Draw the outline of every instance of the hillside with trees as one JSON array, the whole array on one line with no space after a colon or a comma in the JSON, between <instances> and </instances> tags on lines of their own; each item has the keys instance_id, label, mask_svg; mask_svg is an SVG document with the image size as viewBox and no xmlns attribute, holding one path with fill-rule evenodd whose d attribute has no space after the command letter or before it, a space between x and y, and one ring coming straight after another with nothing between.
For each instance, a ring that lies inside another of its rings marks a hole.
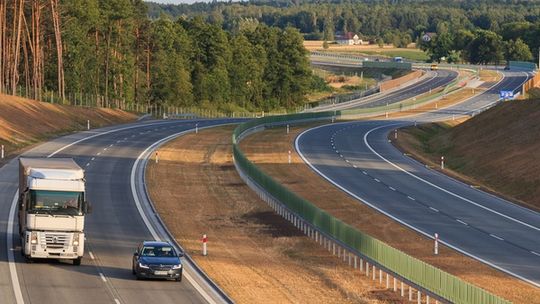
<instances>
[{"instance_id":1,"label":"hillside with trees","mask_svg":"<svg viewBox=\"0 0 540 304\"><path fill-rule=\"evenodd\" d=\"M299 31L290 27L279 28L262 25L244 26L233 31L199 17L177 18L173 20L167 17L148 19L148 6L141 0L2 0L0 4L0 93L22 95L41 100L53 91L59 102L85 96L101 106L124 107L128 104L187 107L194 106L227 111L247 109L252 110L290 109L302 104L312 82L312 75L303 45L303 38Z\"/></svg>"},{"instance_id":2,"label":"hillside with trees","mask_svg":"<svg viewBox=\"0 0 540 304\"><path fill-rule=\"evenodd\" d=\"M454 0L445 1L431 0L362 0L330 1L318 0L275 1L254 0L245 2L218 2L175 5L148 3L150 17L155 18L165 13L175 18L181 16L203 16L207 21L229 30L262 24L284 28L290 26L297 28L307 40L320 40L331 41L335 39L335 33L355 32L365 41L369 41L374 44L390 43L403 48L413 41L426 50L432 61L439 61L443 58L451 62L464 61L475 63L495 63L506 60L537 60L540 43L540 1L500 0L472 0L468 1ZM430 34L431 41L423 41L424 34Z\"/></svg>"}]
</instances>

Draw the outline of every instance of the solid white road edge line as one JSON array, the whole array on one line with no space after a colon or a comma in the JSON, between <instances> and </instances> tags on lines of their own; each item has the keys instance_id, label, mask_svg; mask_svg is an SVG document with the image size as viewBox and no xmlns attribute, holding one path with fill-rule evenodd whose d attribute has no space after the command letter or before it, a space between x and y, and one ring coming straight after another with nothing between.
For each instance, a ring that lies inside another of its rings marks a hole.
<instances>
[{"instance_id":1,"label":"solid white road edge line","mask_svg":"<svg viewBox=\"0 0 540 304\"><path fill-rule=\"evenodd\" d=\"M367 138L369 134L376 130L388 127L390 125L381 125L383 126L376 127L368 131L364 136L364 143L368 149L382 160L399 170L416 179L424 183L445 193L455 197L468 203L488 211L515 222L535 230L540 231L540 228L530 224L524 222L502 213L487 207L479 203L473 201L457 194L434 184L406 170L394 163L390 161L374 150L372 146L368 142Z\"/></svg>"},{"instance_id":2,"label":"solid white road edge line","mask_svg":"<svg viewBox=\"0 0 540 304\"><path fill-rule=\"evenodd\" d=\"M17 304L23 304L24 302L19 282L18 277L14 256L13 235L13 231L15 210L17 206L18 196L18 189L15 194L10 208L8 221L7 234L7 251L9 268L13 290Z\"/></svg>"},{"instance_id":3,"label":"solid white road edge line","mask_svg":"<svg viewBox=\"0 0 540 304\"><path fill-rule=\"evenodd\" d=\"M17 206L18 196L18 189L15 193L10 209L9 216L8 215L7 240L6 247L7 249L8 261L13 290L14 292L17 304L23 304L24 302L19 282L13 251L14 251L13 236L13 229L15 213L15 210ZM58 149L46 157L49 158L70 147L84 141L100 136L125 130L144 127L159 124L171 124L171 122L159 122L157 123L145 124L137 125L115 129L99 133L91 132L87 132L87 134L93 134L93 135L77 140Z\"/></svg>"},{"instance_id":4,"label":"solid white road edge line","mask_svg":"<svg viewBox=\"0 0 540 304\"><path fill-rule=\"evenodd\" d=\"M336 187L365 204L398 222L406 226L431 239L435 239L432 235L402 220L383 210L361 197L353 193L328 177L319 170L304 156L299 147L299 140L307 132L320 128L329 126L332 124L328 124L309 129L304 131L299 135L297 137L295 141L295 149L305 163L313 170ZM516 277L537 287L540 287L540 284L521 276L470 253L443 240L439 239L439 242L457 251L473 258L487 265Z\"/></svg>"},{"instance_id":5,"label":"solid white road edge line","mask_svg":"<svg viewBox=\"0 0 540 304\"><path fill-rule=\"evenodd\" d=\"M188 133L192 133L194 129L190 129L177 133L173 134L158 141L152 144L139 155L132 166L130 182L131 184L132 195L140 215L152 236L156 241L161 239L156 231L150 222L144 211L136 191L135 181L136 177L136 170L140 162L144 159L146 154L151 155L148 152L165 142ZM212 298L195 280L188 272L185 272L184 275L188 280L191 284L208 303L217 304ZM209 127L200 128L199 126L198 130L204 129Z\"/></svg>"}]
</instances>

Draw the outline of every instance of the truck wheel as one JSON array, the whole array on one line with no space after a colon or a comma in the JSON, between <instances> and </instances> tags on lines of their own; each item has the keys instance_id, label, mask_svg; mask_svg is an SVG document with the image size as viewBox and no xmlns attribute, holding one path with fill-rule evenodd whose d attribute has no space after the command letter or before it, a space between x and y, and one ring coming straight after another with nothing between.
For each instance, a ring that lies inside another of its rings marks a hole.
<instances>
[{"instance_id":1,"label":"truck wheel","mask_svg":"<svg viewBox=\"0 0 540 304\"><path fill-rule=\"evenodd\" d=\"M79 266L80 265L81 265L82 258L80 257L78 258L73 260L73 265Z\"/></svg>"},{"instance_id":2,"label":"truck wheel","mask_svg":"<svg viewBox=\"0 0 540 304\"><path fill-rule=\"evenodd\" d=\"M24 255L24 252L23 254L24 258L26 263L33 263L33 260L30 256Z\"/></svg>"}]
</instances>

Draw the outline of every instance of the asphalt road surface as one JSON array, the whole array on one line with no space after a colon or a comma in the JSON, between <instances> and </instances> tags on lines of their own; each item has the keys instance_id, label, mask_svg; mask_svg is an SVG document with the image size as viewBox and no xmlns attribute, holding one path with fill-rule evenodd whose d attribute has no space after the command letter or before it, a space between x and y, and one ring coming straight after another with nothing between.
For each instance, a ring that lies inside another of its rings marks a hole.
<instances>
[{"instance_id":1,"label":"asphalt road surface","mask_svg":"<svg viewBox=\"0 0 540 304\"><path fill-rule=\"evenodd\" d=\"M498 99L499 90L516 90L527 78L527 74L522 72L505 72L505 78L490 90L461 104L435 112L401 120L363 121L328 125L308 130L297 138L297 149L314 170L347 193L404 224L430 237L437 233L445 244L494 267L540 287L540 214L471 187L435 171L426 168L421 164L403 155L388 142L387 135L398 127L411 125L413 121L426 122L449 118L453 115L468 114L489 106Z\"/></svg>"},{"instance_id":2,"label":"asphalt road surface","mask_svg":"<svg viewBox=\"0 0 540 304\"><path fill-rule=\"evenodd\" d=\"M0 213L0 270L0 303L185 303L203 303L207 302L197 289L209 289L195 281L186 279L186 274L191 277L185 270L183 282L149 280L137 281L131 273L131 259L137 244L142 241L153 238L135 205L130 182L131 171L136 159L151 144L172 134L194 128L195 121L154 121L88 131L59 138L41 145L24 154L24 156L46 156L71 143L76 143L58 152L54 157L72 157L86 172L88 200L93 203L93 213L86 216L85 230L87 241L82 266L73 266L71 261L61 262L53 260L47 260L25 263L21 255L17 224L11 220L9 213L18 184L18 159L13 160L0 169L0 207L5 211ZM219 124L226 121L220 120L198 121L200 127ZM14 259L13 263L8 262L8 255L12 251ZM10 236L14 239L15 248L11 250ZM84 137L91 137L85 141L77 142ZM15 233L7 234L10 226Z\"/></svg>"},{"instance_id":3,"label":"asphalt road surface","mask_svg":"<svg viewBox=\"0 0 540 304\"><path fill-rule=\"evenodd\" d=\"M323 106L318 108L314 108L309 111L343 110L348 110L364 108L370 108L389 105L417 96L428 92L431 90L448 84L457 78L458 74L456 71L446 70L441 70L434 71L427 71L427 74L419 81L406 87L387 93L364 97L358 100L330 106Z\"/></svg>"}]
</instances>

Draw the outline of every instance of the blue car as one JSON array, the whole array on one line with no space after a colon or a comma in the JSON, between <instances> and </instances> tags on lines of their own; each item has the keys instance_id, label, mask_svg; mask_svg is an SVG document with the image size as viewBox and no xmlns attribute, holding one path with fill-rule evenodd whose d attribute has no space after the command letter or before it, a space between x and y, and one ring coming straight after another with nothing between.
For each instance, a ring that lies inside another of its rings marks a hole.
<instances>
[{"instance_id":1,"label":"blue car","mask_svg":"<svg viewBox=\"0 0 540 304\"><path fill-rule=\"evenodd\" d=\"M169 242L151 241L145 241L139 245L133 256L132 271L137 279L149 278L158 279L156 278L169 279L173 279L177 281L182 281L182 276L183 266L180 258L184 255L181 253L177 253L173 246Z\"/></svg>"}]
</instances>

